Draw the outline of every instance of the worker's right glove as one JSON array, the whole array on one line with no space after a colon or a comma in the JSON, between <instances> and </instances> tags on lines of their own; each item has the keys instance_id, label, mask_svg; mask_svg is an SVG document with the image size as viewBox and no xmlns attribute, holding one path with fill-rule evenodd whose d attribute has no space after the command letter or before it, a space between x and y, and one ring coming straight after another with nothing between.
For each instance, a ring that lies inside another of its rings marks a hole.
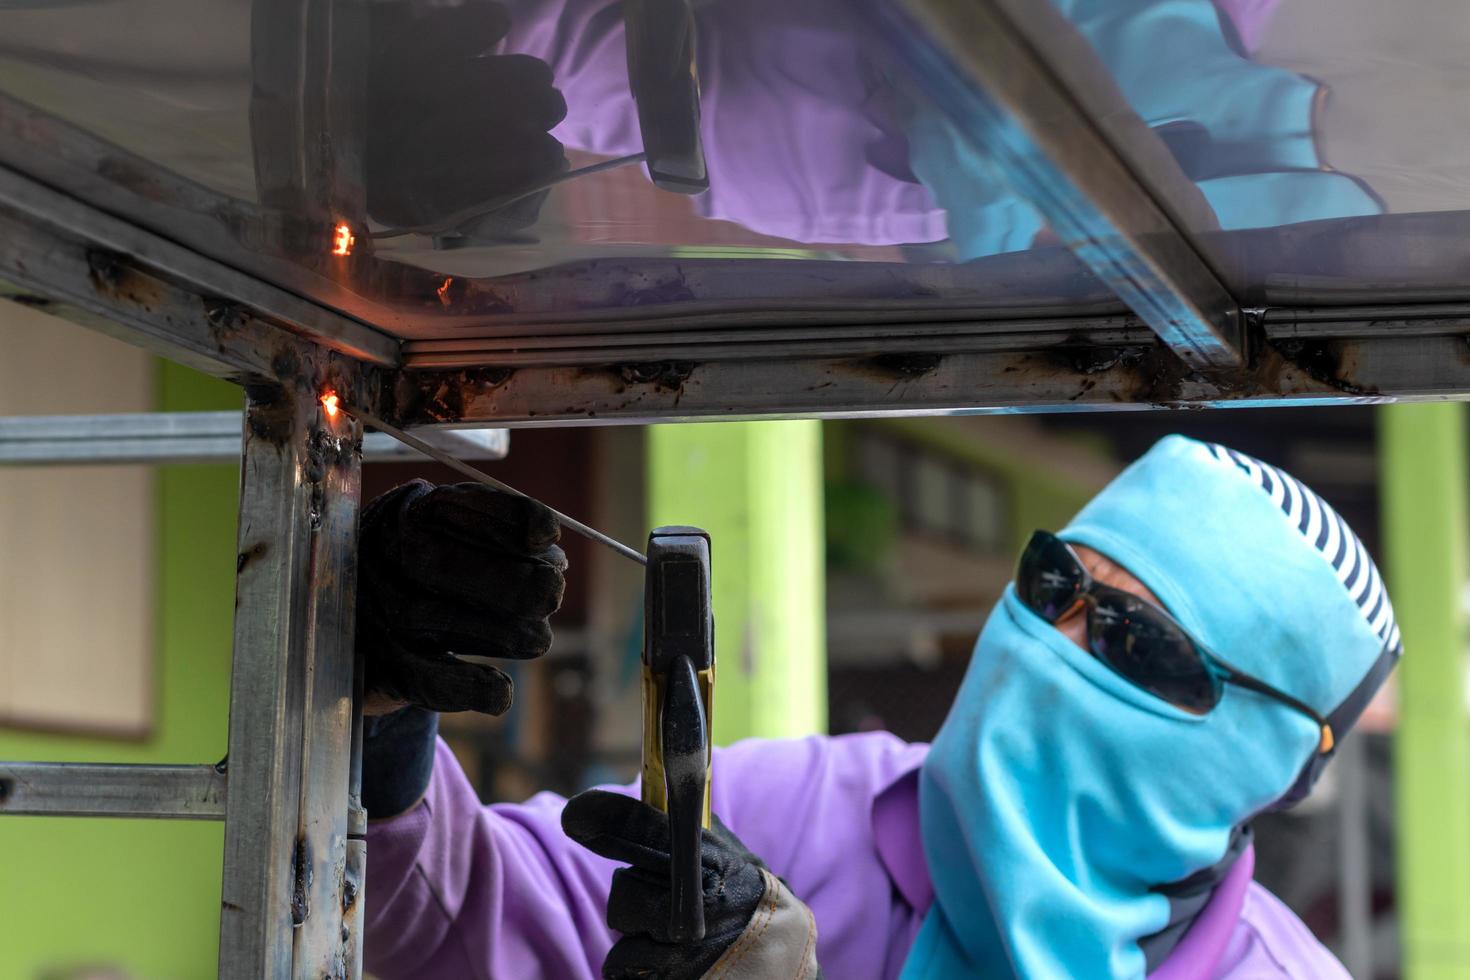
<instances>
[{"instance_id":1,"label":"worker's right glove","mask_svg":"<svg viewBox=\"0 0 1470 980\"><path fill-rule=\"evenodd\" d=\"M455 654L497 658L531 659L547 652L553 639L547 618L561 605L567 560L557 544L560 529L553 513L535 501L469 483L436 487L417 479L377 498L365 508L361 517L357 611L357 647L363 657L367 714L381 714L410 704L436 712L474 710L494 715L504 713L513 699L511 678L495 667L461 659Z\"/></svg>"},{"instance_id":2,"label":"worker's right glove","mask_svg":"<svg viewBox=\"0 0 1470 980\"><path fill-rule=\"evenodd\" d=\"M816 925L811 911L716 816L703 835L701 856L706 930L703 940L678 945L670 940L670 840L667 816L635 798L592 789L571 799L563 809L562 824L567 835L601 856L631 865L614 872L607 913L608 927L623 934L610 951L601 970L604 980L818 980L822 975L816 960Z\"/></svg>"}]
</instances>

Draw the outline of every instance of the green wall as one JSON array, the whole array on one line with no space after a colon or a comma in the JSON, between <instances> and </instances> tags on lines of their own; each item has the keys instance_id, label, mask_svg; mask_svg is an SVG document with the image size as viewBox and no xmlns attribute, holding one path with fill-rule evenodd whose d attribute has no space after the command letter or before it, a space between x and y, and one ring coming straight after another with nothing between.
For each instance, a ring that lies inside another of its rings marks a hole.
<instances>
[{"instance_id":1,"label":"green wall","mask_svg":"<svg viewBox=\"0 0 1470 980\"><path fill-rule=\"evenodd\" d=\"M1463 980L1470 977L1470 723L1466 709L1466 621L1464 607L1469 532L1466 405L1456 402L1387 405L1379 409L1380 471L1387 575L1406 653L1397 671L1399 720L1394 740L1396 867L1404 978L1408 980Z\"/></svg>"},{"instance_id":2,"label":"green wall","mask_svg":"<svg viewBox=\"0 0 1470 980\"><path fill-rule=\"evenodd\" d=\"M212 823L0 817L0 980L47 977L70 965L108 965L149 980L210 976L216 970L222 824ZM226 747L238 475L234 465L163 467L155 486L159 519L158 703L153 737L141 743L29 733L0 728L0 757L13 760L195 763L218 761ZM239 388L163 363L158 370L158 408L170 411L238 408L242 403ZM104 506L106 487L97 487L99 506Z\"/></svg>"},{"instance_id":3,"label":"green wall","mask_svg":"<svg viewBox=\"0 0 1470 980\"><path fill-rule=\"evenodd\" d=\"M651 525L693 524L710 532L717 659L713 739L720 746L745 737L797 737L827 730L826 693L822 483L822 424L814 420L654 425L647 429L648 505Z\"/></svg>"}]
</instances>

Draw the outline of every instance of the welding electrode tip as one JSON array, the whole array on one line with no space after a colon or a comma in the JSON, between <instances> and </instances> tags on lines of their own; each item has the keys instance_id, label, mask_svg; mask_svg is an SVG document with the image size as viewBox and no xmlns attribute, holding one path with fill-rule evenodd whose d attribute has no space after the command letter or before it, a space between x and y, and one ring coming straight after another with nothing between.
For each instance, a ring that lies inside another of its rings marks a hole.
<instances>
[{"instance_id":1,"label":"welding electrode tip","mask_svg":"<svg viewBox=\"0 0 1470 980\"><path fill-rule=\"evenodd\" d=\"M480 483L508 493L534 500L528 495L472 467L448 453L363 411L338 405L337 409L356 418L363 423L387 434L408 446ZM646 566L647 558L642 553L591 527L552 508L546 507L562 525L590 539L606 546L622 556Z\"/></svg>"}]
</instances>

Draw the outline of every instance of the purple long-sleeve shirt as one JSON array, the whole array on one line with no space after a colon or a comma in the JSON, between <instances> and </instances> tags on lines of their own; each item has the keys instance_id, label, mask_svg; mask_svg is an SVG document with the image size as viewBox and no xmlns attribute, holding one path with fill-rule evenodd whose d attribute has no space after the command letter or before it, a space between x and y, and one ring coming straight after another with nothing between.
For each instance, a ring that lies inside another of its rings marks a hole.
<instances>
[{"instance_id":1,"label":"purple long-sleeve shirt","mask_svg":"<svg viewBox=\"0 0 1470 980\"><path fill-rule=\"evenodd\" d=\"M563 798L544 792L522 804L482 806L452 754L441 741L426 798L406 814L369 825L366 945L367 968L379 977L594 980L615 937L603 922L614 865L567 839L559 826ZM712 806L731 829L806 901L818 921L818 960L831 980L889 980L896 977L933 896L919 838L917 774L927 748L878 733L784 741L750 740L715 753ZM1347 973L1287 908L1251 879L1254 856L1246 852L1153 980L1295 978L1347 980Z\"/></svg>"}]
</instances>

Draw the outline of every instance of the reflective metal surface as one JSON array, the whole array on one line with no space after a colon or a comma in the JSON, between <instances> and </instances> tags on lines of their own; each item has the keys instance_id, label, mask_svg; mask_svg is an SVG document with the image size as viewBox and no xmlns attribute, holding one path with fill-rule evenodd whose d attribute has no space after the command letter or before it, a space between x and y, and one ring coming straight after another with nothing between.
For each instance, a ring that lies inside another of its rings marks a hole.
<instances>
[{"instance_id":1,"label":"reflective metal surface","mask_svg":"<svg viewBox=\"0 0 1470 980\"><path fill-rule=\"evenodd\" d=\"M1463 54L1470 39L1470 8L1456 0L1292 0L1051 0L1050 5L1002 0L1022 18L1042 7L1062 12L1124 95L1137 117L1162 140L1208 206L1202 218L1178 186L1149 182L1172 200L1196 243L1244 305L1435 301L1466 297L1470 215L1470 71ZM1063 75L1075 69L1078 59L1052 35L1031 38Z\"/></svg>"},{"instance_id":2,"label":"reflective metal surface","mask_svg":"<svg viewBox=\"0 0 1470 980\"><path fill-rule=\"evenodd\" d=\"M851 10L837 2L696 3L693 12L701 148L709 187L700 194L674 193L653 183L643 162L585 172L645 152L650 131L634 98L620 4L614 0L447 4L400 0L308 3L121 0L60 6L0 4L0 161L221 260L403 337L434 338L589 329L583 325L678 316L768 315L786 322L847 322L852 311L880 321L1122 310L1110 290L1054 242L1018 261L1032 242L1013 237L992 258L963 264L947 239L946 216L908 161L905 102L886 53ZM644 115L689 111L688 99L644 97Z\"/></svg>"},{"instance_id":3,"label":"reflective metal surface","mask_svg":"<svg viewBox=\"0 0 1470 980\"><path fill-rule=\"evenodd\" d=\"M1095 253L1099 234L1056 223L1057 205L1017 173L990 133L960 132L933 97L938 81L904 52L919 35L954 46L930 15L903 31L873 29L895 11L959 12L964 0L694 0L625 5L616 0L254 0L6 0L0 4L0 163L186 247L399 337L473 351L478 339L733 326L889 325L1123 312ZM1117 207L1117 234L1153 256L1193 255L1194 270L1123 296L1179 352L1231 336L1229 298L1245 307L1465 300L1470 297L1470 174L1464 58L1470 13L1452 0L1300 0L988 0L980 5L1037 58L1036 83L1096 133L1158 214ZM1068 135L1081 129L1040 99L1018 98L1015 108L1035 133L1059 134L1050 162L1085 178L1092 158ZM1170 324L1193 309L1203 329L1168 338ZM640 41L628 52L625 8Z\"/></svg>"}]
</instances>

